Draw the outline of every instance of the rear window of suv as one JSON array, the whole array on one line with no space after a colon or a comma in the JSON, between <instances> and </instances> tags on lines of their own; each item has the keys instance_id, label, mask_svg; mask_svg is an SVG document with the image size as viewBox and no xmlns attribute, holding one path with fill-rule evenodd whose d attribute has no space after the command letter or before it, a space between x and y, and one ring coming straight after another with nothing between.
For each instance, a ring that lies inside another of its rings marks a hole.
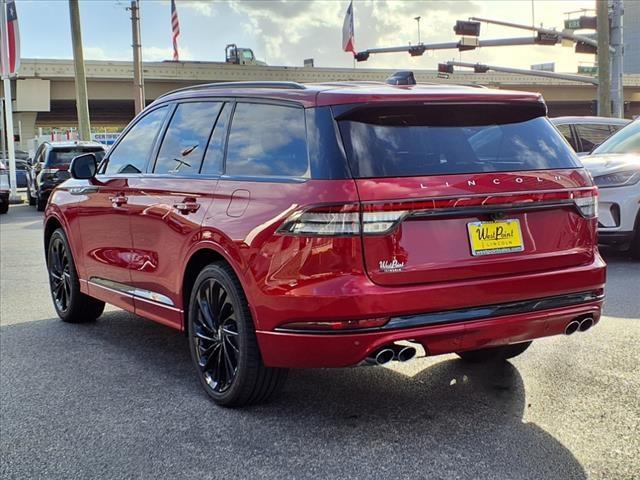
<instances>
[{"instance_id":1,"label":"rear window of suv","mask_svg":"<svg viewBox=\"0 0 640 480\"><path fill-rule=\"evenodd\" d=\"M104 156L105 150L99 147L84 147L80 148L76 147L63 148L57 147L49 151L46 163L49 166L69 165L74 157L87 153L94 153L98 162L100 162Z\"/></svg>"},{"instance_id":2,"label":"rear window of suv","mask_svg":"<svg viewBox=\"0 0 640 480\"><path fill-rule=\"evenodd\" d=\"M540 116L540 108L514 105L474 104L468 105L420 105L371 107L357 108L338 116L340 131L344 141L352 173L357 178L412 176L573 168L581 166L576 156L546 117Z\"/></svg>"}]
</instances>

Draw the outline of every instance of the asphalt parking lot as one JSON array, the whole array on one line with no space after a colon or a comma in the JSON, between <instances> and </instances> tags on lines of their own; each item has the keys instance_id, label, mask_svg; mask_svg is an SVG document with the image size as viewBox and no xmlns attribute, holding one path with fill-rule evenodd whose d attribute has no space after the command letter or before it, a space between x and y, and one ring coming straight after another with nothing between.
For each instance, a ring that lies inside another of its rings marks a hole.
<instances>
[{"instance_id":1,"label":"asphalt parking lot","mask_svg":"<svg viewBox=\"0 0 640 480\"><path fill-rule=\"evenodd\" d=\"M41 214L26 205L12 206L9 214L0 216L0 478L352 478L639 479L640 475L640 264L613 252L605 252L609 267L606 315L598 326L587 333L539 340L524 354L509 363L480 367L465 366L452 355L417 360L402 366L293 371L283 394L270 404L239 410L220 409L208 400L193 374L185 338L170 329L110 307L94 325L67 325L58 320L51 305L41 242Z\"/></svg>"}]
</instances>

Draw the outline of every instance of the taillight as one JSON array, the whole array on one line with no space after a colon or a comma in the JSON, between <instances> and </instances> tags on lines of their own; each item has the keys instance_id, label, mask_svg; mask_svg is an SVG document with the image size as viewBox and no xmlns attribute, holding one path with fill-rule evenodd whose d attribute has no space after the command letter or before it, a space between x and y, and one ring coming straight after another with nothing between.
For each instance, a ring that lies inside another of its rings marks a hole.
<instances>
[{"instance_id":1,"label":"taillight","mask_svg":"<svg viewBox=\"0 0 640 480\"><path fill-rule=\"evenodd\" d=\"M312 236L347 236L358 235L360 231L359 208L357 204L347 204L336 206L321 206L306 210L296 212L287 218L283 225L278 229L278 233L291 235Z\"/></svg>"},{"instance_id":2,"label":"taillight","mask_svg":"<svg viewBox=\"0 0 640 480\"><path fill-rule=\"evenodd\" d=\"M278 233L283 234L307 236L351 236L363 234L376 235L388 233L404 218L408 212L400 210L396 211L377 211L373 212L367 211L361 213L359 204L347 204L338 206L321 206L297 212L290 216L278 230Z\"/></svg>"},{"instance_id":3,"label":"taillight","mask_svg":"<svg viewBox=\"0 0 640 480\"><path fill-rule=\"evenodd\" d=\"M586 191L586 196L574 196L574 202L580 212L584 217L589 218L596 218L598 213L598 196L597 190L593 189L595 190Z\"/></svg>"},{"instance_id":4,"label":"taillight","mask_svg":"<svg viewBox=\"0 0 640 480\"><path fill-rule=\"evenodd\" d=\"M56 169L46 168L41 171L41 177L42 181L53 181L57 180L58 175L57 174L59 170L60 169Z\"/></svg>"},{"instance_id":5,"label":"taillight","mask_svg":"<svg viewBox=\"0 0 640 480\"><path fill-rule=\"evenodd\" d=\"M457 214L477 215L497 211L516 211L530 209L560 207L575 207L585 218L595 218L597 214L597 191L594 187L586 189L538 192L483 195L400 201L363 203L362 205L354 204L318 206L296 212L287 218L277 233L286 235L319 236L385 235L394 230L399 223L409 216L443 216Z\"/></svg>"}]
</instances>

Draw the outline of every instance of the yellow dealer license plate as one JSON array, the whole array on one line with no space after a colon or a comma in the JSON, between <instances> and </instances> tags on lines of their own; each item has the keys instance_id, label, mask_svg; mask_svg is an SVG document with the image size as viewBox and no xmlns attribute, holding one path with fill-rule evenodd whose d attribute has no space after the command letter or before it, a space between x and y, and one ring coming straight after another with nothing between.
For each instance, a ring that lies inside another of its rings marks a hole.
<instances>
[{"instance_id":1,"label":"yellow dealer license plate","mask_svg":"<svg viewBox=\"0 0 640 480\"><path fill-rule=\"evenodd\" d=\"M515 219L486 222L472 222L467 224L472 255L476 256L505 253L519 252L524 250L522 235L520 227L519 220Z\"/></svg>"}]
</instances>

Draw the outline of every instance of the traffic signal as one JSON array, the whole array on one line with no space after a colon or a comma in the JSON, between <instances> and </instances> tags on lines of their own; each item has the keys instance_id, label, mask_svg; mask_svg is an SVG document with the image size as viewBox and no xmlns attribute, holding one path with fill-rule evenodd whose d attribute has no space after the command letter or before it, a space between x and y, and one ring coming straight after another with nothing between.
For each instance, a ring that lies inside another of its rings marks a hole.
<instances>
[{"instance_id":1,"label":"traffic signal","mask_svg":"<svg viewBox=\"0 0 640 480\"><path fill-rule=\"evenodd\" d=\"M472 50L478 47L479 47L479 42L478 38L474 37L462 37L459 41L457 45L457 47L459 51L463 51Z\"/></svg>"},{"instance_id":2,"label":"traffic signal","mask_svg":"<svg viewBox=\"0 0 640 480\"><path fill-rule=\"evenodd\" d=\"M423 55L426 49L427 48L423 45L414 45L409 48L409 54L412 56L419 56Z\"/></svg>"},{"instance_id":3,"label":"traffic signal","mask_svg":"<svg viewBox=\"0 0 640 480\"><path fill-rule=\"evenodd\" d=\"M480 64L476 64L475 66L474 64L474 73L486 73L489 71L489 67L485 65Z\"/></svg>"},{"instance_id":4,"label":"traffic signal","mask_svg":"<svg viewBox=\"0 0 640 480\"><path fill-rule=\"evenodd\" d=\"M365 52L367 51L363 52L359 52L354 55L355 60L358 62L367 61L369 58L369 52Z\"/></svg>"},{"instance_id":5,"label":"traffic signal","mask_svg":"<svg viewBox=\"0 0 640 480\"><path fill-rule=\"evenodd\" d=\"M541 45L554 45L556 44L561 40L558 34L538 32L535 39L535 43Z\"/></svg>"},{"instance_id":6,"label":"traffic signal","mask_svg":"<svg viewBox=\"0 0 640 480\"><path fill-rule=\"evenodd\" d=\"M480 33L480 22L472 21L465 21L457 20L454 28L454 32L458 35L466 35L471 36L478 37Z\"/></svg>"},{"instance_id":7,"label":"traffic signal","mask_svg":"<svg viewBox=\"0 0 640 480\"><path fill-rule=\"evenodd\" d=\"M454 66L449 64L443 63L439 63L438 66L438 72L441 73L453 74L454 72Z\"/></svg>"},{"instance_id":8,"label":"traffic signal","mask_svg":"<svg viewBox=\"0 0 640 480\"><path fill-rule=\"evenodd\" d=\"M579 23L580 29L597 29L597 17L595 16L581 16L579 19Z\"/></svg>"},{"instance_id":9,"label":"traffic signal","mask_svg":"<svg viewBox=\"0 0 640 480\"><path fill-rule=\"evenodd\" d=\"M597 54L597 47L586 43L585 42L577 41L575 45L575 53L593 54Z\"/></svg>"}]
</instances>

